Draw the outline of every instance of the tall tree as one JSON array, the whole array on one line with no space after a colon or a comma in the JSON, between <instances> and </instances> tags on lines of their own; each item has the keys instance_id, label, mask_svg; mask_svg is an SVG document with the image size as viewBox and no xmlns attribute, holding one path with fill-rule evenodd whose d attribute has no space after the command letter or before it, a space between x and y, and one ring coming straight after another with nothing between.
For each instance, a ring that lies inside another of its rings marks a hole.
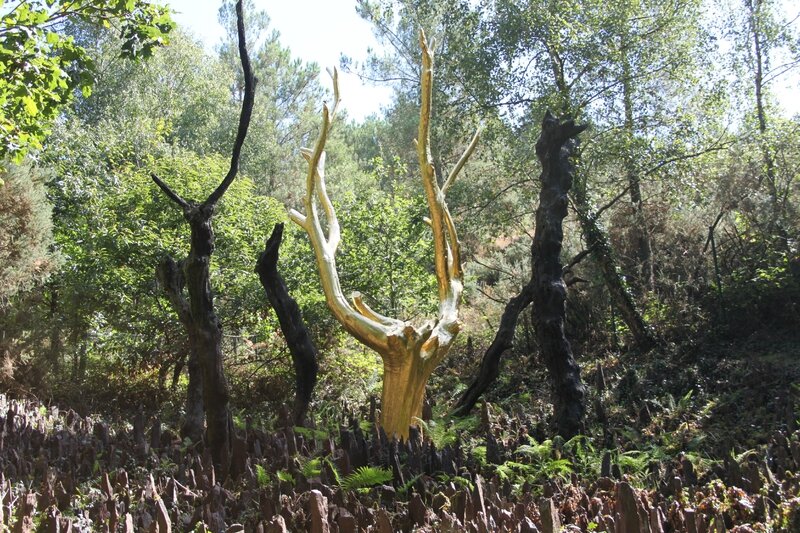
<instances>
[{"instance_id":1,"label":"tall tree","mask_svg":"<svg viewBox=\"0 0 800 533\"><path fill-rule=\"evenodd\" d=\"M769 211L767 219L766 230L775 241L779 249L788 250L788 237L786 230L786 204L783 192L785 179L777 164L775 150L776 141L772 134L772 107L770 103L770 87L780 78L800 66L800 41L791 21L787 21L781 12L781 3L773 0L741 0L743 11L736 5L729 6L731 20L726 33L733 41L738 70L744 71L750 89L745 90L754 111L761 162L758 174L758 183L766 187L769 197Z\"/></svg>"},{"instance_id":2,"label":"tall tree","mask_svg":"<svg viewBox=\"0 0 800 533\"><path fill-rule=\"evenodd\" d=\"M245 33L242 0L236 4L239 53L244 75L244 93L236 138L234 142L229 170L217 188L201 203L187 202L154 174L153 180L171 200L181 208L191 230L191 247L183 268L188 291L191 316L191 327L187 334L195 336L196 349L203 377L203 393L207 427L207 439L215 466L223 479L227 478L231 457L232 422L229 405L229 391L223 365L222 340L222 328L214 309L213 296L210 280L210 262L214 247L214 234L212 226L212 218L217 204L237 175L241 150L245 140L253 109L256 81L250 66Z\"/></svg>"},{"instance_id":3,"label":"tall tree","mask_svg":"<svg viewBox=\"0 0 800 533\"><path fill-rule=\"evenodd\" d=\"M0 169L0 179L4 182L0 187L0 260L0 309L4 306L9 298L45 280L57 264L57 259L49 250L52 240L51 207L47 201L45 193L44 175L42 171L28 164L22 166L10 165L5 169Z\"/></svg>"}]
</instances>

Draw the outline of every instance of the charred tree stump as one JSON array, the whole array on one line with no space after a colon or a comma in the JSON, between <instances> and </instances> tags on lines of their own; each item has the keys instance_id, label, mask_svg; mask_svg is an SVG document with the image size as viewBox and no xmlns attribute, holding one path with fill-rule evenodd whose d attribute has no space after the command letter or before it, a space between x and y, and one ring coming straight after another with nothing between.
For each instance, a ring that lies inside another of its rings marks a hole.
<instances>
[{"instance_id":1,"label":"charred tree stump","mask_svg":"<svg viewBox=\"0 0 800 533\"><path fill-rule=\"evenodd\" d=\"M317 379L318 365L316 348L306 327L296 301L291 297L284 281L277 269L278 260L284 225L280 223L275 225L271 235L266 243L265 250L259 256L255 270L267 295L269 301L277 316L293 361L296 383L296 394L292 416L295 425L304 425L305 417Z\"/></svg>"},{"instance_id":2,"label":"charred tree stump","mask_svg":"<svg viewBox=\"0 0 800 533\"><path fill-rule=\"evenodd\" d=\"M533 297L533 285L529 282L519 294L509 300L503 312L497 332L493 341L484 354L478 373L469 387L463 394L456 404L452 416L467 416L479 399L499 375L502 355L513 346L513 340L519 315L531 302Z\"/></svg>"},{"instance_id":3,"label":"charred tree stump","mask_svg":"<svg viewBox=\"0 0 800 533\"><path fill-rule=\"evenodd\" d=\"M223 366L222 339L221 325L214 309L209 270L210 260L214 250L214 234L212 226L212 218L217 204L237 175L241 151L247 132L252 114L256 80L252 72L246 46L242 1L238 0L236 4L239 55L243 67L245 86L243 102L229 169L219 186L201 203L187 202L157 176L151 175L154 181L168 197L182 209L184 217L191 229L190 253L183 263L183 272L189 297L189 311L191 320L190 339L194 344L202 375L207 441L215 468L222 480L227 478L231 457L232 423L229 405L229 389Z\"/></svg>"},{"instance_id":4,"label":"charred tree stump","mask_svg":"<svg viewBox=\"0 0 800 533\"><path fill-rule=\"evenodd\" d=\"M563 220L567 214L569 190L572 184L573 168L569 160L573 144L572 139L585 129L586 125L576 125L573 120L561 121L548 112L543 121L541 134L536 146L536 152L542 166L541 187L536 215L536 226L531 250L532 260L533 303L535 308L534 319L542 357L548 369L552 386L555 419L557 432L565 438L569 438L580 432L585 410L584 402L585 388L581 380L579 367L573 357L571 347L565 335L564 329L566 306L566 287L562 275L561 255L563 235Z\"/></svg>"}]
</instances>

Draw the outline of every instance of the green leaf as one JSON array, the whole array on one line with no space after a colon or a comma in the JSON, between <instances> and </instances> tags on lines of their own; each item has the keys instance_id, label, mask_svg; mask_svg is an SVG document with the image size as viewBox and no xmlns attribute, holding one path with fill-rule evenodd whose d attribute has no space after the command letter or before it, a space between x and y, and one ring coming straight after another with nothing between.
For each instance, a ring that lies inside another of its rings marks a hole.
<instances>
[{"instance_id":1,"label":"green leaf","mask_svg":"<svg viewBox=\"0 0 800 533\"><path fill-rule=\"evenodd\" d=\"M29 116L34 116L38 114L38 109L35 101L29 96L24 96L20 99L26 112Z\"/></svg>"},{"instance_id":2,"label":"green leaf","mask_svg":"<svg viewBox=\"0 0 800 533\"><path fill-rule=\"evenodd\" d=\"M391 471L385 468L381 467L366 466L358 469L344 479L341 485L342 489L347 490L355 490L383 484L392 480L393 476Z\"/></svg>"}]
</instances>

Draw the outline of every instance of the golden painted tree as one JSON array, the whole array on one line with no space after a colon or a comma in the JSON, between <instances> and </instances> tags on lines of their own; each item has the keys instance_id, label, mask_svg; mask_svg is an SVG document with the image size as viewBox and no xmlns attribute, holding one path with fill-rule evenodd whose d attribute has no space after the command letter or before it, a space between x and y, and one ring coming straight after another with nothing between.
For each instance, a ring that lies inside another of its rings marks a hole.
<instances>
[{"instance_id":1,"label":"golden painted tree","mask_svg":"<svg viewBox=\"0 0 800 533\"><path fill-rule=\"evenodd\" d=\"M441 186L438 182L429 145L432 96L433 56L423 33L421 33L422 60L420 121L416 145L430 216L429 223L433 231L436 276L438 288L439 307L437 317L418 325L382 315L369 308L357 292L349 300L345 297L340 286L335 257L340 238L340 226L325 186L325 145L339 101L337 74L333 73L334 89L334 105L332 110L324 106L322 128L314 149L301 149L309 165L304 202L305 215L290 209L290 218L308 233L314 250L327 303L336 318L353 337L379 354L383 360L384 372L380 423L387 434L407 438L413 419L421 414L426 383L433 370L448 353L461 326L458 314L463 286L463 273L456 230L445 200L446 193L477 145L478 132ZM324 213L326 229L320 219L320 207Z\"/></svg>"}]
</instances>

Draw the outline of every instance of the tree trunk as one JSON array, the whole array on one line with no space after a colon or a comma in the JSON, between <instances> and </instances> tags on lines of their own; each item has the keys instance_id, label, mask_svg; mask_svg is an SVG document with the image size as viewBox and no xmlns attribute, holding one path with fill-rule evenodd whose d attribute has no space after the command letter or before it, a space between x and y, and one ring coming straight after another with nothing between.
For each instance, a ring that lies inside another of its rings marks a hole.
<instances>
[{"instance_id":1,"label":"tree trunk","mask_svg":"<svg viewBox=\"0 0 800 533\"><path fill-rule=\"evenodd\" d=\"M554 413L557 433L567 439L579 433L583 426L585 389L580 377L580 369L573 357L571 347L565 335L564 328L566 309L566 286L563 280L560 258L563 238L563 219L567 216L568 192L572 184L572 166L568 159L571 153L571 139L585 129L586 125L576 126L573 120L561 122L548 112L542 124L542 132L536 146L536 151L542 166L539 206L536 213L536 226L531 250L533 263L532 274L536 330L542 356L549 372L553 393Z\"/></svg>"},{"instance_id":2,"label":"tree trunk","mask_svg":"<svg viewBox=\"0 0 800 533\"><path fill-rule=\"evenodd\" d=\"M188 366L188 381L185 418L181 427L181 436L190 438L194 443L202 440L204 425L203 384L202 371L198 358L196 342L197 336L193 331L194 326L189 304L184 295L185 281L181 265L175 262L171 256L165 256L156 268L156 276L172 308L178 316L179 320L184 327L188 338L189 349Z\"/></svg>"},{"instance_id":3,"label":"tree trunk","mask_svg":"<svg viewBox=\"0 0 800 533\"><path fill-rule=\"evenodd\" d=\"M296 393L293 411L294 425L304 425L305 418L316 382L318 370L317 351L303 320L299 307L289 293L285 283L277 268L280 247L284 225L280 223L275 225L271 235L266 243L265 250L259 256L255 270L267 295L269 301L277 316L293 361L296 381Z\"/></svg>"},{"instance_id":4,"label":"tree trunk","mask_svg":"<svg viewBox=\"0 0 800 533\"><path fill-rule=\"evenodd\" d=\"M388 436L395 435L404 439L408 439L410 426L415 423L414 418L421 419L427 381L435 366L425 363L418 349L398 357L383 357L384 364L383 385L381 399L381 426Z\"/></svg>"},{"instance_id":5,"label":"tree trunk","mask_svg":"<svg viewBox=\"0 0 800 533\"><path fill-rule=\"evenodd\" d=\"M655 336L644 320L636 306L631 292L619 272L607 237L593 214L587 213L585 205L577 204L577 213L586 243L588 248L592 250L595 260L600 268L605 284L608 289L613 305L620 313L622 319L630 331L637 346L641 349L646 350L656 344Z\"/></svg>"},{"instance_id":6,"label":"tree trunk","mask_svg":"<svg viewBox=\"0 0 800 533\"><path fill-rule=\"evenodd\" d=\"M617 270L617 266L606 234L597 222L596 217L590 213L587 191L586 178L579 176L572 196L577 209L582 230L588 249L592 250L595 258L601 268L602 275L611 295L612 302L619 311L624 321L632 333L638 346L644 349L651 347L655 342L655 337L646 325L633 300L623 279ZM560 68L561 58L551 51L550 56L553 63L554 78L565 114L575 116L569 92L569 87L563 76L563 69ZM634 184L641 199L638 179ZM631 104L631 128L632 126L632 102Z\"/></svg>"},{"instance_id":7,"label":"tree trunk","mask_svg":"<svg viewBox=\"0 0 800 533\"><path fill-rule=\"evenodd\" d=\"M745 0L748 13L753 44L754 64L754 88L756 108L764 170L761 174L759 184L765 180L770 198L770 211L767 229L770 238L775 238L779 249L788 250L788 235L783 225L784 212L781 203L775 168L775 158L769 141L767 137L768 122L764 101L764 70L766 61L762 43L763 33L760 23L762 0Z\"/></svg>"},{"instance_id":8,"label":"tree trunk","mask_svg":"<svg viewBox=\"0 0 800 533\"><path fill-rule=\"evenodd\" d=\"M152 178L166 196L181 208L191 230L190 252L182 267L189 296L189 312L192 326L188 329L190 346L196 354L202 376L202 393L205 410L207 443L211 451L212 459L220 480L224 481L228 476L230 465L233 428L229 405L229 390L223 367L222 330L214 309L209 273L210 260L214 249L214 235L211 222L216 206L238 174L240 155L252 115L256 80L252 72L247 51L242 0L236 0L238 47L244 75L245 89L236 137L233 145L230 168L218 187L201 203L188 202L176 193L154 173Z\"/></svg>"},{"instance_id":9,"label":"tree trunk","mask_svg":"<svg viewBox=\"0 0 800 533\"><path fill-rule=\"evenodd\" d=\"M181 437L188 437L194 442L200 442L203 436L204 422L203 383L202 369L198 358L196 348L192 346L194 335L188 334L190 349L187 366L188 374L188 380L186 400L186 409L185 420L181 427Z\"/></svg>"},{"instance_id":10,"label":"tree trunk","mask_svg":"<svg viewBox=\"0 0 800 533\"><path fill-rule=\"evenodd\" d=\"M478 373L467 390L463 394L456 404L452 412L452 416L467 416L478 400L499 375L501 358L506 351L512 348L515 331L519 315L531 302L533 297L533 288L531 282L523 288L519 294L509 300L503 312L497 332L493 341L484 354Z\"/></svg>"},{"instance_id":11,"label":"tree trunk","mask_svg":"<svg viewBox=\"0 0 800 533\"><path fill-rule=\"evenodd\" d=\"M646 287L653 291L655 287L655 276L652 258L652 245L644 213L643 201L639 174L636 168L633 144L635 136L633 113L632 74L626 51L623 60L623 85L624 128L628 144L624 158L624 162L627 178L631 203L633 210L633 221L631 229L634 236L634 256L639 274L638 288L642 289Z\"/></svg>"},{"instance_id":12,"label":"tree trunk","mask_svg":"<svg viewBox=\"0 0 800 533\"><path fill-rule=\"evenodd\" d=\"M209 266L214 247L214 235L211 223L211 218L214 208L204 203L192 209L186 214L191 230L191 245L189 255L184 265L184 272L188 291L193 327L190 331L190 342L195 345L203 380L203 399L205 408L207 441L215 467L223 480L227 477L231 454L232 422L229 405L229 387L223 370L222 329L214 308L209 276Z\"/></svg>"}]
</instances>

